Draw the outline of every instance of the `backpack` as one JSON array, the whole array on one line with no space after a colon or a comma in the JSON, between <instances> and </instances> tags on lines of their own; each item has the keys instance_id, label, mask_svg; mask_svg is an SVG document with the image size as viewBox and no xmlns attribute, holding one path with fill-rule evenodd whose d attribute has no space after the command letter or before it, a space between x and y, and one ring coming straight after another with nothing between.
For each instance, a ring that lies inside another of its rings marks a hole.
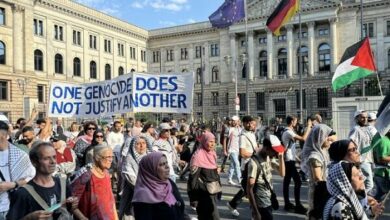
<instances>
[{"instance_id":1,"label":"backpack","mask_svg":"<svg viewBox=\"0 0 390 220\"><path fill-rule=\"evenodd\" d=\"M44 210L48 211L50 208L47 204L31 185L25 184L27 185L23 186L27 191L33 198ZM72 220L73 218L72 214L68 212L67 208L61 206L61 207L55 210L53 214L57 220ZM60 198L61 203L64 203L66 199L66 178L61 177L60 180L61 196L61 200Z\"/></svg>"},{"instance_id":2,"label":"backpack","mask_svg":"<svg viewBox=\"0 0 390 220\"><path fill-rule=\"evenodd\" d=\"M247 195L247 191L248 173L249 165L250 161L248 161L245 165L244 169L241 176L242 177L241 184L242 188L246 195ZM256 155L252 155L251 158L256 164L257 168L256 176L256 180L257 180L259 176L261 171L261 167L259 159ZM257 186L257 184L255 184L253 190L254 191L256 190Z\"/></svg>"}]
</instances>

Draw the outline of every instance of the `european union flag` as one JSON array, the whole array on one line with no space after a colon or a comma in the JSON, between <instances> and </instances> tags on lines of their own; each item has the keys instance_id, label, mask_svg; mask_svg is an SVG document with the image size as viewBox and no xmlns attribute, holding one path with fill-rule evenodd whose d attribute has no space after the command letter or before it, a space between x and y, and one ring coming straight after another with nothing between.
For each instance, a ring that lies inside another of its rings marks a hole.
<instances>
[{"instance_id":1,"label":"european union flag","mask_svg":"<svg viewBox=\"0 0 390 220\"><path fill-rule=\"evenodd\" d=\"M225 0L225 1L214 13L209 16L209 19L213 27L220 28L224 28L229 26L245 17L245 11L244 0Z\"/></svg>"}]
</instances>

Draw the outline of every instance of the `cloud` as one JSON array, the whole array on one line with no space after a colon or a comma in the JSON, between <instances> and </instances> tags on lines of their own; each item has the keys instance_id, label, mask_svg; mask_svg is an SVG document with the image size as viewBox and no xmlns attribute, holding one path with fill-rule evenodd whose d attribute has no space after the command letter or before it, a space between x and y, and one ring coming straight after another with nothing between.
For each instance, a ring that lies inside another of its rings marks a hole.
<instances>
[{"instance_id":1,"label":"cloud","mask_svg":"<svg viewBox=\"0 0 390 220\"><path fill-rule=\"evenodd\" d=\"M103 8L99 10L101 11L101 12L106 14L118 16L120 14L119 11L119 10L111 8Z\"/></svg>"},{"instance_id":2,"label":"cloud","mask_svg":"<svg viewBox=\"0 0 390 220\"><path fill-rule=\"evenodd\" d=\"M196 23L196 20L191 18L186 21L189 23Z\"/></svg>"},{"instance_id":3,"label":"cloud","mask_svg":"<svg viewBox=\"0 0 390 220\"><path fill-rule=\"evenodd\" d=\"M170 2L179 4L183 4L187 3L187 0L170 0Z\"/></svg>"},{"instance_id":4,"label":"cloud","mask_svg":"<svg viewBox=\"0 0 390 220\"><path fill-rule=\"evenodd\" d=\"M155 0L149 3L149 5L153 8L159 10L164 10L177 11L181 11L184 7L186 10L189 6L187 4L187 0Z\"/></svg>"},{"instance_id":5,"label":"cloud","mask_svg":"<svg viewBox=\"0 0 390 220\"><path fill-rule=\"evenodd\" d=\"M142 3L138 2L133 2L131 5L131 7L136 8L140 8L138 9L144 8L144 5Z\"/></svg>"},{"instance_id":6,"label":"cloud","mask_svg":"<svg viewBox=\"0 0 390 220\"><path fill-rule=\"evenodd\" d=\"M170 26L174 26L177 24L175 22L169 21L159 21L159 24L165 26L166 27Z\"/></svg>"}]
</instances>

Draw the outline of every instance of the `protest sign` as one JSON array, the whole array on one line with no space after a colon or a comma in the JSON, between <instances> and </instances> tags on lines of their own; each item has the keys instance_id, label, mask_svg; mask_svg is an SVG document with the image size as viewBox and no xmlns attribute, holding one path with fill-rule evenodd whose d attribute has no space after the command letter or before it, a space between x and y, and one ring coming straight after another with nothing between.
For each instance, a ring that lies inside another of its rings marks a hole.
<instances>
[{"instance_id":1,"label":"protest sign","mask_svg":"<svg viewBox=\"0 0 390 220\"><path fill-rule=\"evenodd\" d=\"M52 82L49 97L49 102L48 117L85 117L90 118L130 112L189 113L192 111L193 94L193 73L165 74L156 75L140 73L132 73L123 75L110 80L103 81L78 85L73 85L65 83Z\"/></svg>"}]
</instances>

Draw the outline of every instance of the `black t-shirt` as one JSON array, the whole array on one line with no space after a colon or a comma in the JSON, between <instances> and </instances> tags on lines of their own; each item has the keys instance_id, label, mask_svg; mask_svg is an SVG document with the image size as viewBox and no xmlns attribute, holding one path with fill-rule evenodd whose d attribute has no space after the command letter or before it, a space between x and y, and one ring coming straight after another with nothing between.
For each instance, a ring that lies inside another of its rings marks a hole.
<instances>
[{"instance_id":1,"label":"black t-shirt","mask_svg":"<svg viewBox=\"0 0 390 220\"><path fill-rule=\"evenodd\" d=\"M35 200L29 193L25 188L21 187L13 194L12 194L9 212L8 211L7 219L13 220L16 219L20 219L29 214L35 211L40 210L44 210ZM61 195L60 178L54 176L55 185L52 187L48 187L48 188L37 185L33 180L29 181L27 184L31 185L35 190L48 205L49 207L58 203L60 203ZM68 183L66 189L66 196L67 198L71 196L71 190ZM55 216L52 217L55 219Z\"/></svg>"}]
</instances>

